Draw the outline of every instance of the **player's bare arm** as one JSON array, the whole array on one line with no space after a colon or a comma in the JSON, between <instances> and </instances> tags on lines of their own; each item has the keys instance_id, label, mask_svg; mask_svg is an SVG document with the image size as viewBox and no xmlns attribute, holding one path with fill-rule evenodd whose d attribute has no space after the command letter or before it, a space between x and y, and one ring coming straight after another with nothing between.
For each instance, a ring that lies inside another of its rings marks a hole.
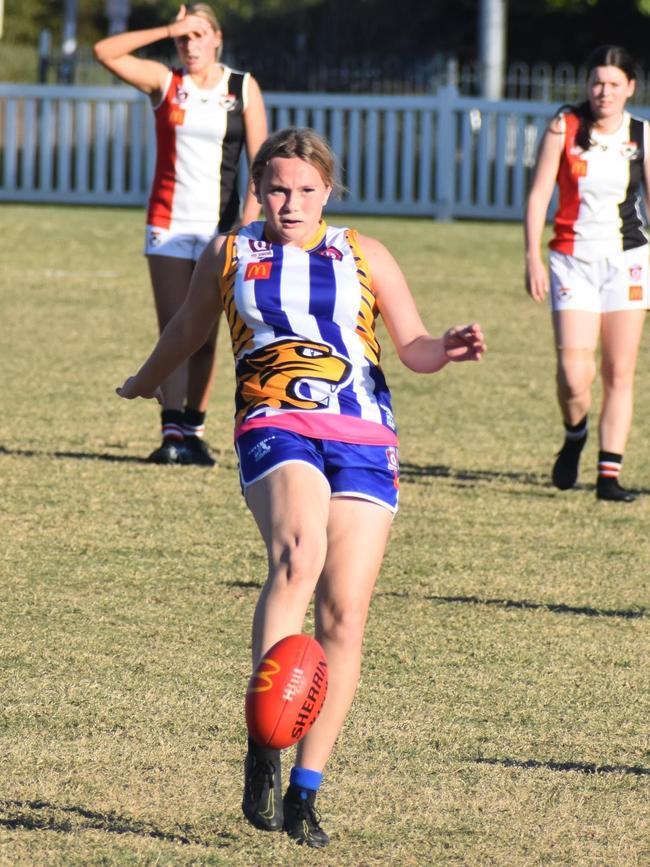
<instances>
[{"instance_id":1,"label":"player's bare arm","mask_svg":"<svg viewBox=\"0 0 650 867\"><path fill-rule=\"evenodd\" d=\"M116 390L118 395L127 399L157 397L159 387L165 378L204 343L222 310L218 284L224 263L223 249L224 237L219 235L204 251L197 263L186 300L164 330L154 350L135 376L129 377L121 387Z\"/></svg>"},{"instance_id":2,"label":"player's bare arm","mask_svg":"<svg viewBox=\"0 0 650 867\"><path fill-rule=\"evenodd\" d=\"M97 60L117 77L151 97L154 102L162 95L169 73L168 68L162 63L133 56L133 52L148 45L169 38L178 38L192 34L199 36L211 32L210 23L197 15L184 15L184 6L182 16L170 24L147 29L116 34L96 43L94 47L94 55Z\"/></svg>"},{"instance_id":3,"label":"player's bare arm","mask_svg":"<svg viewBox=\"0 0 650 867\"><path fill-rule=\"evenodd\" d=\"M250 165L261 145L268 135L266 114L262 93L256 80L251 75L248 85L248 100L246 109L244 113L245 133L245 146L249 166ZM258 218L260 210L259 204L251 186L249 185L242 213L242 224L244 225Z\"/></svg>"},{"instance_id":4,"label":"player's bare arm","mask_svg":"<svg viewBox=\"0 0 650 867\"><path fill-rule=\"evenodd\" d=\"M526 250L526 289L535 301L541 301L548 293L548 276L546 266L541 253L541 242L548 209L555 185L564 141L559 120L555 119L545 133L541 143L534 177L527 203L524 225Z\"/></svg>"}]
</instances>

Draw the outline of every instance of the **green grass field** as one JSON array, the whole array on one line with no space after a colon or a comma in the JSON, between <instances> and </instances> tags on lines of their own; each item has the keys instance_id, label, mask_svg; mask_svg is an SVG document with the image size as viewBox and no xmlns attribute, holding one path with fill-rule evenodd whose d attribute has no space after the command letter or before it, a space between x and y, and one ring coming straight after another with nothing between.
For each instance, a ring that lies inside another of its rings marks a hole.
<instances>
[{"instance_id":1,"label":"green grass field","mask_svg":"<svg viewBox=\"0 0 650 867\"><path fill-rule=\"evenodd\" d=\"M321 852L303 851L282 835L264 835L245 824L240 809L244 740L243 697L249 672L249 626L266 564L258 534L239 494L231 431L233 380L227 339L218 350L222 376L208 418L208 438L220 457L218 469L147 466L142 459L158 442L158 412L150 402L120 402L113 390L142 361L154 338L155 324L142 246L142 211L4 205L0 214L3 420L0 435L2 602L0 610L0 865L646 865L650 862L648 641L650 538L650 353L646 334L639 364L636 411L622 482L642 494L632 506L595 500L596 436L587 443L579 488L560 494L549 485L549 469L562 437L554 396L553 354L548 311L530 302L522 289L521 228L512 225L355 218L358 227L391 243L433 332L475 318L483 323L490 347L483 364L451 367L428 379L405 371L385 339L384 366L395 396L403 467L401 507L372 606L360 690L325 777L319 806L333 845Z\"/></svg>"}]
</instances>

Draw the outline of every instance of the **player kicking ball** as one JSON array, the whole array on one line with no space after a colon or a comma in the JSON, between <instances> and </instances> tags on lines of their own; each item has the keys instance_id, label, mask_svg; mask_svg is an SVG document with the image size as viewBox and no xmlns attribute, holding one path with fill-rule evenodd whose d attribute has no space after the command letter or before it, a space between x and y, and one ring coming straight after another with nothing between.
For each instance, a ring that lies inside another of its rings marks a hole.
<instances>
[{"instance_id":1,"label":"player kicking ball","mask_svg":"<svg viewBox=\"0 0 650 867\"><path fill-rule=\"evenodd\" d=\"M248 743L242 811L253 826L268 831L284 831L300 844L321 848L330 842L314 806L324 769L355 695L359 679L363 638L369 605L398 503L399 476L398 443L390 393L382 370L375 325L381 314L402 363L417 373L435 373L453 361L479 361L487 348L479 324L451 327L440 337L432 337L424 326L398 263L380 242L350 229L327 226L322 213L335 184L335 159L327 143L311 129L288 128L271 135L261 147L251 167L253 187L266 219L215 239L198 260L187 301L165 329L147 362L117 390L122 398L155 397L163 379L202 343L223 309L230 327L236 372L235 439L242 490L267 549L268 574L257 603L252 624L253 671L269 648L288 635L301 633L307 608L314 596L316 638L325 651L329 668L328 695L319 717L298 746L287 789L282 796L280 751Z\"/></svg>"}]
</instances>

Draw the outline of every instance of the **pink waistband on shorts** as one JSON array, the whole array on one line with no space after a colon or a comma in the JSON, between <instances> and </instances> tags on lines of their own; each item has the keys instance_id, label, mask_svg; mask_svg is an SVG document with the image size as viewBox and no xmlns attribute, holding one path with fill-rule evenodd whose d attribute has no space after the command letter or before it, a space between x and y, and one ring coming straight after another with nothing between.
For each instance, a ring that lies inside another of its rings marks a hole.
<instances>
[{"instance_id":1,"label":"pink waistband on shorts","mask_svg":"<svg viewBox=\"0 0 650 867\"><path fill-rule=\"evenodd\" d=\"M398 439L395 433L379 423L353 416L337 415L330 413L316 416L308 413L294 412L288 412L274 415L257 417L246 421L235 430L235 441L249 430L267 427L284 429L307 437L344 442L362 445L379 445L398 446Z\"/></svg>"}]
</instances>

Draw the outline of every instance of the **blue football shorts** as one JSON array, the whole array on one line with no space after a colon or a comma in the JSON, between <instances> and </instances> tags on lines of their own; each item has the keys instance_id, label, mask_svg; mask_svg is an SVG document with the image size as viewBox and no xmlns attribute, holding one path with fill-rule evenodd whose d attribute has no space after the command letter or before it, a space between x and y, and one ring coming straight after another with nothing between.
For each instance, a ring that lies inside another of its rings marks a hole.
<instances>
[{"instance_id":1,"label":"blue football shorts","mask_svg":"<svg viewBox=\"0 0 650 867\"><path fill-rule=\"evenodd\" d=\"M316 439L275 427L264 427L247 431L236 440L241 487L244 496L248 487L266 476L279 467L289 463L303 463L313 467L323 475L329 485L332 497L346 497L367 500L386 508L394 514L398 511L399 467L398 449L394 446L352 444L339 441Z\"/></svg>"}]
</instances>

